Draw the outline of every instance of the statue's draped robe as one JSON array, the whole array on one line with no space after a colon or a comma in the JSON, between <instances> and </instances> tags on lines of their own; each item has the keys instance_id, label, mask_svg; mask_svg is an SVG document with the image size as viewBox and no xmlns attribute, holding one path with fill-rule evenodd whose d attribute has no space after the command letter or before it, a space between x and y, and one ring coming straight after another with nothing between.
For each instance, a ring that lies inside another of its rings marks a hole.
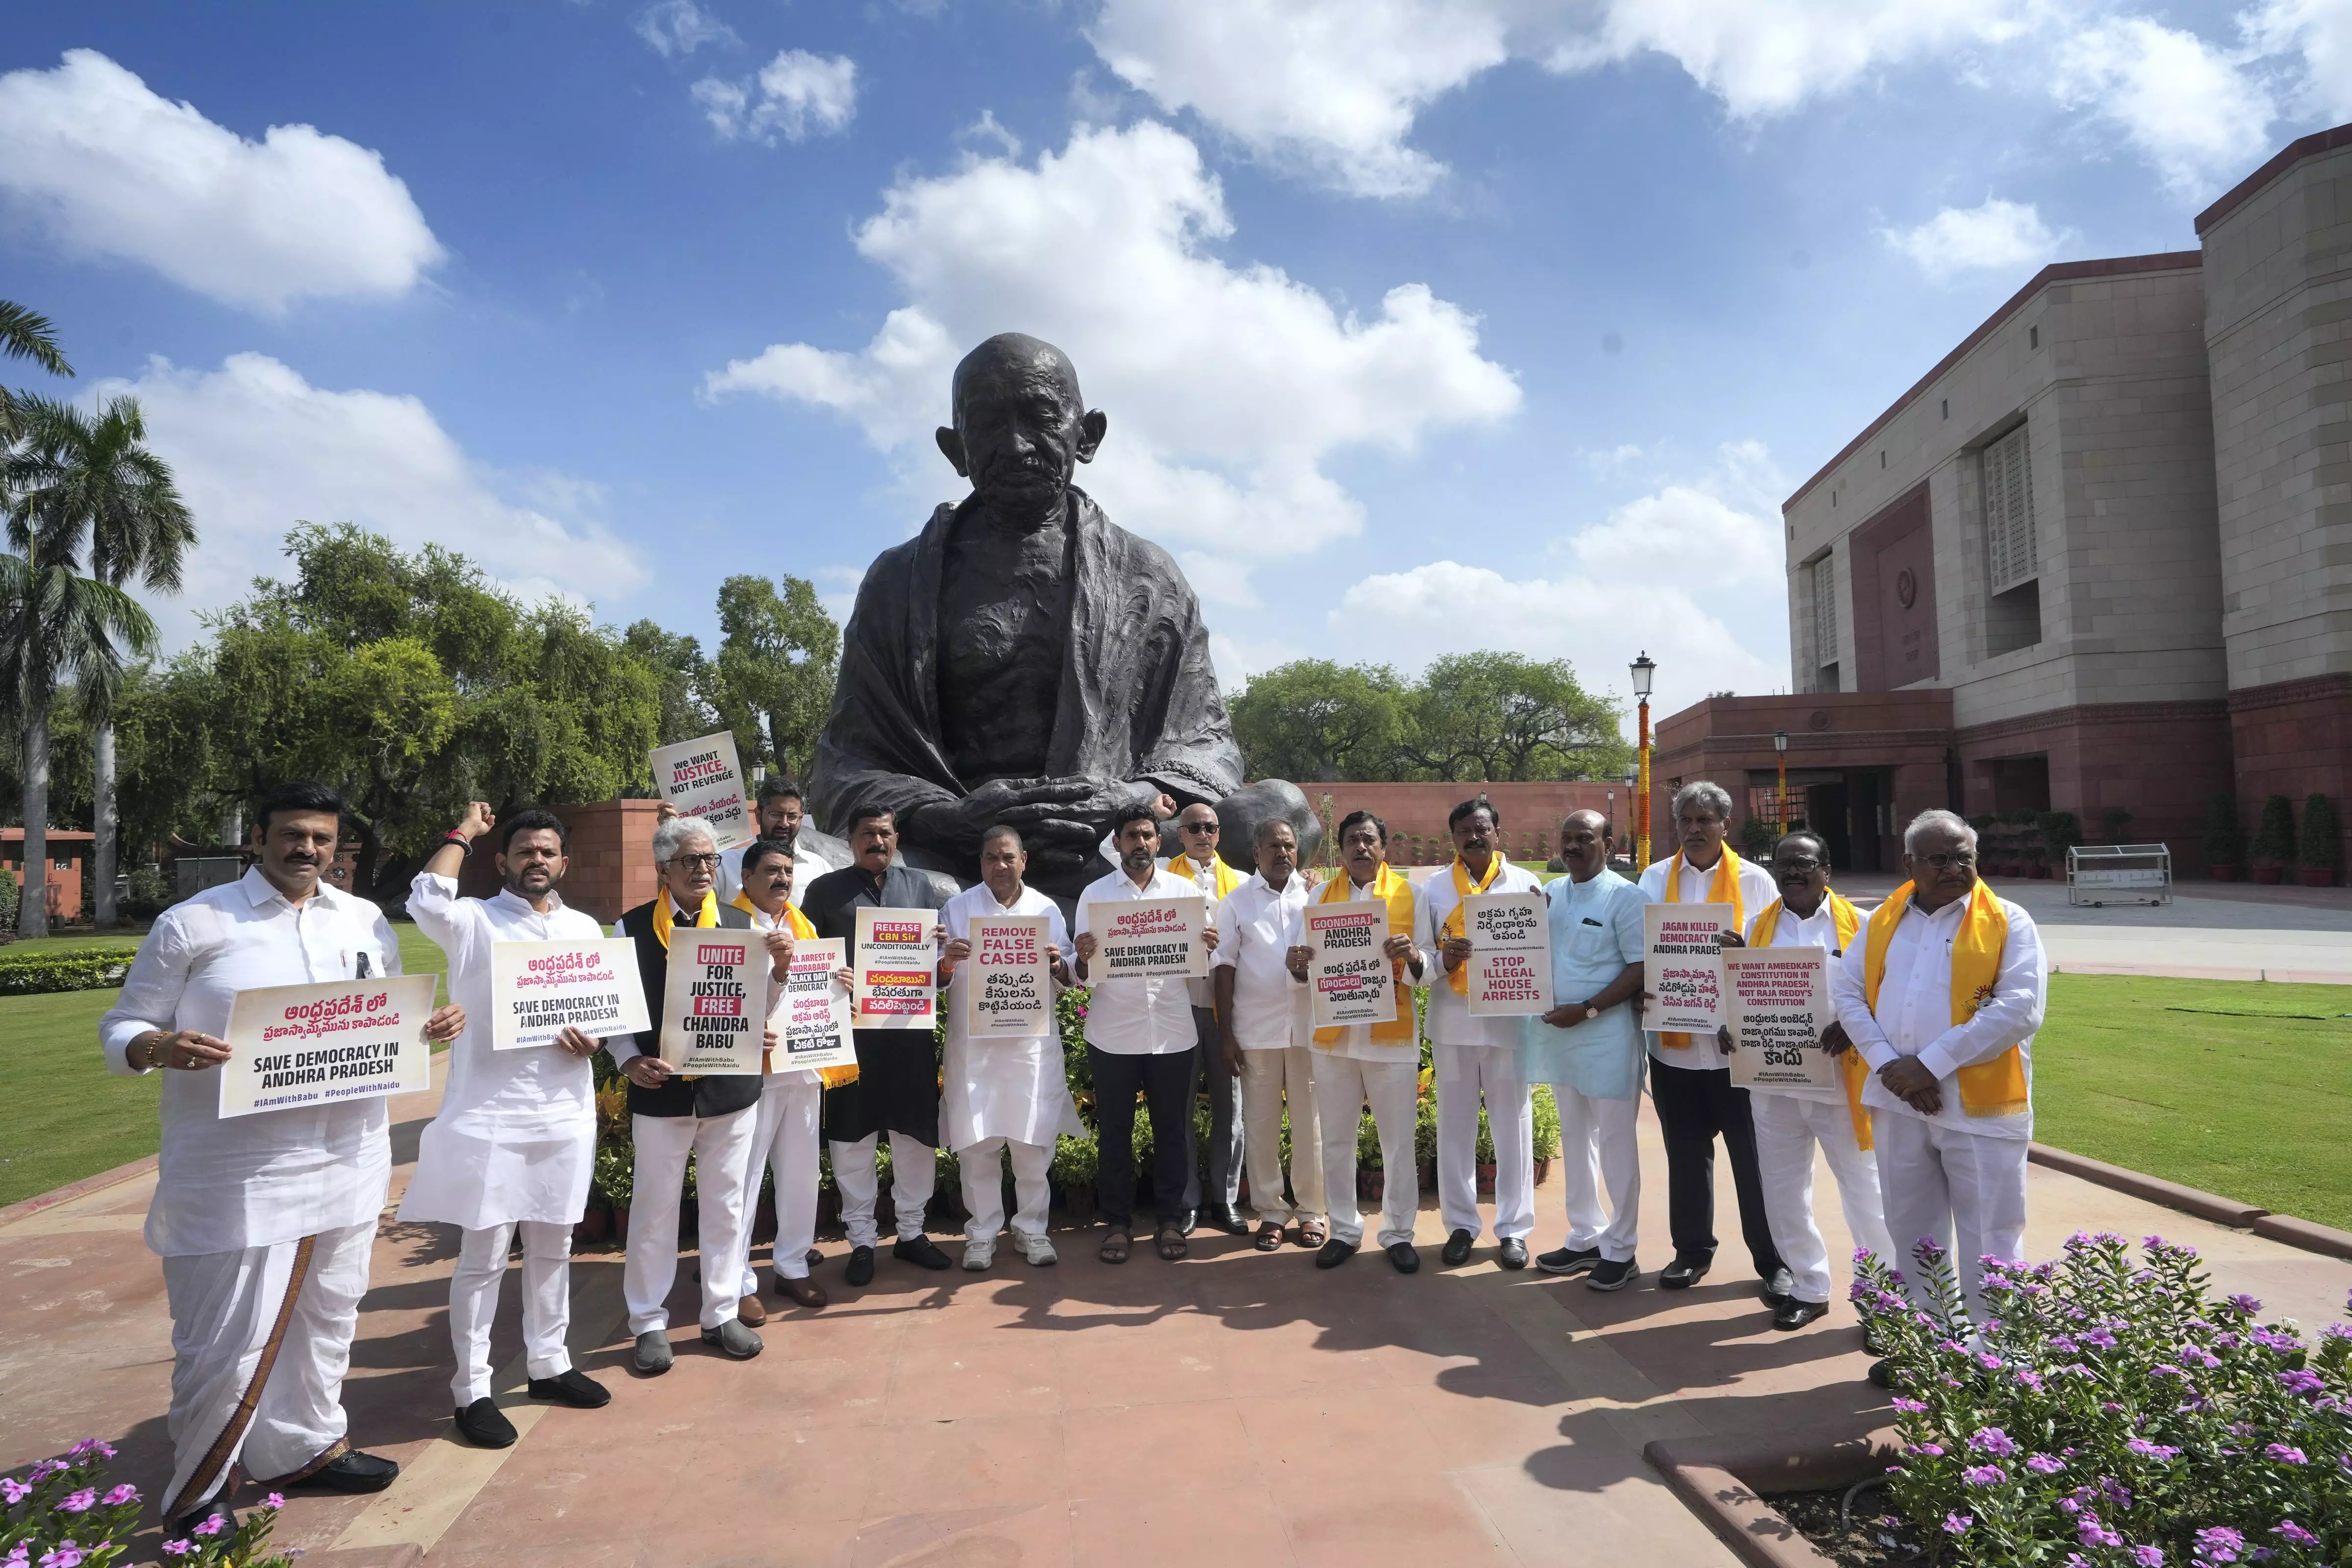
<instances>
[{"instance_id":1,"label":"statue's draped robe","mask_svg":"<svg viewBox=\"0 0 2352 1568\"><path fill-rule=\"evenodd\" d=\"M1242 785L1242 761L1219 691L1197 600L1168 552L1113 525L1089 497L1070 490L1075 567L1053 731L1045 750L1040 775L1153 781L1184 805L1197 800L1213 804ZM961 780L948 759L940 706L938 666L941 573L950 533L977 503L939 507L918 537L878 555L863 581L846 630L836 691L808 784L820 823L838 831L855 807L870 802L893 810L901 823L919 806L960 799L986 779Z\"/></svg>"}]
</instances>

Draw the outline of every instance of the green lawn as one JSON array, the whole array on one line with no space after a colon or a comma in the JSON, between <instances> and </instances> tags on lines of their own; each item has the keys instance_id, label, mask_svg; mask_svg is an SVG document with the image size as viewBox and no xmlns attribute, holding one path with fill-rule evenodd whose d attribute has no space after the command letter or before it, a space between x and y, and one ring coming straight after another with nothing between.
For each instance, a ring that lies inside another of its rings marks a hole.
<instances>
[{"instance_id":1,"label":"green lawn","mask_svg":"<svg viewBox=\"0 0 2352 1568\"><path fill-rule=\"evenodd\" d=\"M103 934L79 934L14 940L0 947L0 957L100 947L136 946L143 937L144 927L123 929Z\"/></svg>"},{"instance_id":2,"label":"green lawn","mask_svg":"<svg viewBox=\"0 0 2352 1568\"><path fill-rule=\"evenodd\" d=\"M2315 1222L2352 1229L2352 987L2061 975L2053 977L2050 1018L2033 1051L2036 1135L2055 1146Z\"/></svg>"}]
</instances>

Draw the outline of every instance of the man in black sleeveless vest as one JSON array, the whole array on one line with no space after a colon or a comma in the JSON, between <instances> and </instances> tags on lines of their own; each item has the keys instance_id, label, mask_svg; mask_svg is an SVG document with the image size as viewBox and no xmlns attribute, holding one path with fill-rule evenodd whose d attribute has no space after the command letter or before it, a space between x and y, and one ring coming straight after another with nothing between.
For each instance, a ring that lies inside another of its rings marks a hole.
<instances>
[{"instance_id":1,"label":"man in black sleeveless vest","mask_svg":"<svg viewBox=\"0 0 2352 1568\"><path fill-rule=\"evenodd\" d=\"M637 1369L651 1375L667 1372L672 1364L666 1302L676 1275L681 1191L689 1152L697 1163L702 1339L737 1360L758 1355L763 1343L740 1319L740 1286L746 1268L751 1216L742 1197L762 1080L756 1075L682 1076L658 1055L672 927L751 928L749 915L714 897L719 852L710 825L699 818L677 815L661 822L653 835L653 852L662 885L654 899L624 914L614 933L635 943L652 1030L643 1035L613 1037L606 1043L628 1083L635 1161L624 1282Z\"/></svg>"}]
</instances>

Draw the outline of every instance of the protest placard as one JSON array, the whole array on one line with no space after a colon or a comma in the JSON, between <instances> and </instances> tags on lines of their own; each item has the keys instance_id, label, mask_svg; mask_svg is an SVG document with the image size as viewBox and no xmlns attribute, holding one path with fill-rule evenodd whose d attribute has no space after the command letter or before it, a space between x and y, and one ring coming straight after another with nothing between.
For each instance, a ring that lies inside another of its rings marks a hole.
<instances>
[{"instance_id":1,"label":"protest placard","mask_svg":"<svg viewBox=\"0 0 2352 1568\"><path fill-rule=\"evenodd\" d=\"M425 975L241 990L235 997L225 1038L233 1054L219 1069L218 1115L223 1119L293 1107L317 1105L424 1090L430 1086L431 1050L423 1031L435 1002L436 977Z\"/></svg>"},{"instance_id":2,"label":"protest placard","mask_svg":"<svg viewBox=\"0 0 2352 1568\"><path fill-rule=\"evenodd\" d=\"M771 1063L772 1071L843 1068L856 1064L849 990L835 978L835 970L848 967L843 940L835 939L796 941L773 1023L781 1040Z\"/></svg>"},{"instance_id":3,"label":"protest placard","mask_svg":"<svg viewBox=\"0 0 2352 1568\"><path fill-rule=\"evenodd\" d=\"M551 1046L565 1027L576 1027L593 1038L640 1032L651 1028L633 942L623 939L594 941L505 942L493 944L491 1041L497 1051Z\"/></svg>"},{"instance_id":4,"label":"protest placard","mask_svg":"<svg viewBox=\"0 0 2352 1568\"><path fill-rule=\"evenodd\" d=\"M1381 950L1390 934L1386 904L1309 904L1305 915L1313 1024L1317 1028L1394 1021L1398 1013L1392 965Z\"/></svg>"},{"instance_id":5,"label":"protest placard","mask_svg":"<svg viewBox=\"0 0 2352 1568\"><path fill-rule=\"evenodd\" d=\"M1553 1007L1548 914L1545 896L1539 892L1469 894L1462 900L1465 933L1472 946L1466 993L1467 1011L1472 1017L1541 1015Z\"/></svg>"},{"instance_id":6,"label":"protest placard","mask_svg":"<svg viewBox=\"0 0 2352 1568\"><path fill-rule=\"evenodd\" d=\"M653 748L649 754L657 799L667 802L681 815L698 817L710 823L720 852L751 842L758 835L746 798L736 746L731 732L723 731L697 739Z\"/></svg>"},{"instance_id":7,"label":"protest placard","mask_svg":"<svg viewBox=\"0 0 2352 1568\"><path fill-rule=\"evenodd\" d=\"M762 1071L763 1038L769 1009L771 962L755 932L676 926L672 927L659 1042L660 1056L682 1075L710 1076L758 1074Z\"/></svg>"},{"instance_id":8,"label":"protest placard","mask_svg":"<svg viewBox=\"0 0 2352 1568\"><path fill-rule=\"evenodd\" d=\"M1644 988L1654 998L1643 1020L1646 1030L1706 1035L1710 1040L1727 1019L1723 999L1724 972L1717 934L1731 927L1732 906L1727 904L1645 904L1644 909L1645 967Z\"/></svg>"},{"instance_id":9,"label":"protest placard","mask_svg":"<svg viewBox=\"0 0 2352 1568\"><path fill-rule=\"evenodd\" d=\"M1089 981L1130 977L1203 977L1208 974L1207 952L1202 937L1206 922L1204 898L1195 895L1156 900L1091 904L1087 906L1087 926L1097 941L1098 950L1088 965Z\"/></svg>"},{"instance_id":10,"label":"protest placard","mask_svg":"<svg viewBox=\"0 0 2352 1568\"><path fill-rule=\"evenodd\" d=\"M1046 916L981 915L971 920L968 937L971 951L961 967L965 1028L972 1037L1028 1037L1055 1032L1053 984L1047 957L1050 921Z\"/></svg>"},{"instance_id":11,"label":"protest placard","mask_svg":"<svg viewBox=\"0 0 2352 1568\"><path fill-rule=\"evenodd\" d=\"M1837 1061L1818 1046L1822 1032L1834 1018L1828 997L1825 950L1809 946L1725 949L1723 956L1735 1051L1729 1060L1731 1083L1740 1087L1839 1089L1843 1085Z\"/></svg>"},{"instance_id":12,"label":"protest placard","mask_svg":"<svg viewBox=\"0 0 2352 1568\"><path fill-rule=\"evenodd\" d=\"M936 1015L936 950L932 936L939 919L931 909L857 908L853 965L856 975L854 1025L860 1029L932 1030Z\"/></svg>"}]
</instances>

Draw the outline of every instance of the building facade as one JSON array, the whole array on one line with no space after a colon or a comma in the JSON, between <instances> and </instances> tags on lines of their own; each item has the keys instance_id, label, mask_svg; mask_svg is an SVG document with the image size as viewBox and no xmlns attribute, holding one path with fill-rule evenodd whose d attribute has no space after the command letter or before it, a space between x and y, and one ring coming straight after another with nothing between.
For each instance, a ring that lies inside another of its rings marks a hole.
<instances>
[{"instance_id":1,"label":"building facade","mask_svg":"<svg viewBox=\"0 0 2352 1568\"><path fill-rule=\"evenodd\" d=\"M2183 869L2195 870L2214 798L2234 794L2244 826L2269 793L2352 795L2352 125L2296 141L2198 217L2200 249L2048 266L1793 494L1783 507L1794 692L1791 697L1713 699L1662 723L1656 768L1662 793L1688 777L1761 787L1775 778L1774 733L1789 735L1790 814L1845 841L1839 864L1892 869L1901 821L1932 805L1977 815L2022 810L2072 811L2095 839L2104 811L2129 811L2128 839L2168 841Z\"/></svg>"}]
</instances>

